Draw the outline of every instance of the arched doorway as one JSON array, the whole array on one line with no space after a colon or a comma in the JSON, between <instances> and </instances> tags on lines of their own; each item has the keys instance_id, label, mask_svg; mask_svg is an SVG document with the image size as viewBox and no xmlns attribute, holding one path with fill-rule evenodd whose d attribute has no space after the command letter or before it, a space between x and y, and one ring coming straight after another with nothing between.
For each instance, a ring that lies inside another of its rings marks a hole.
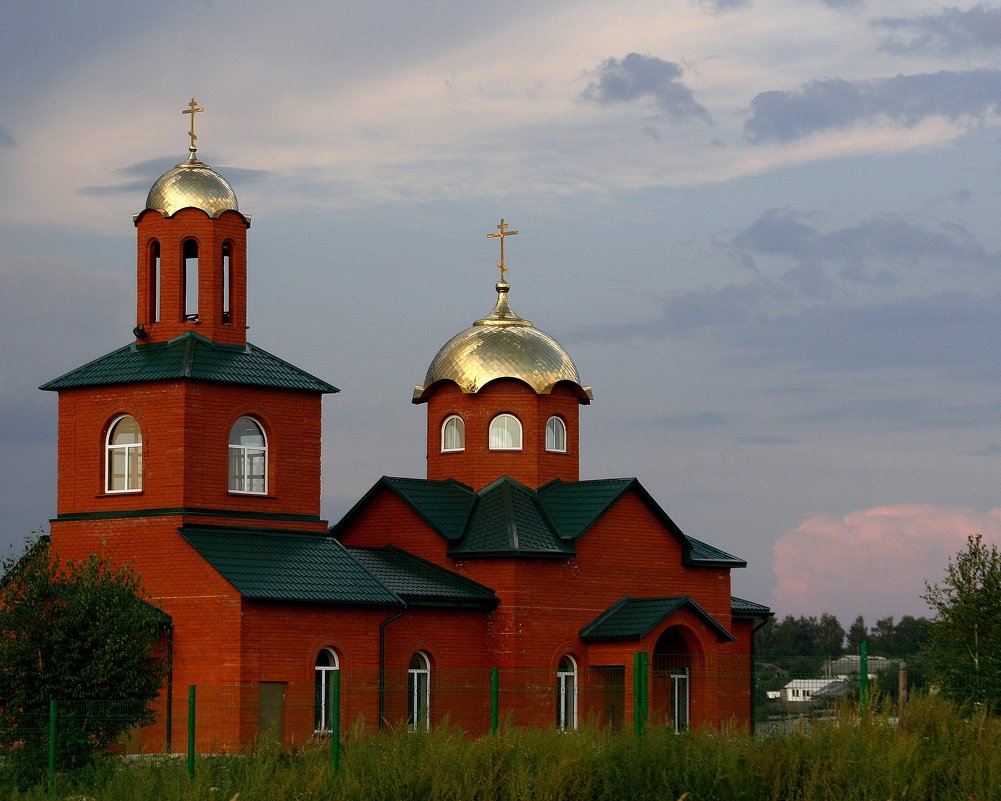
<instances>
[{"instance_id":1,"label":"arched doorway","mask_svg":"<svg viewBox=\"0 0 1001 801\"><path fill-rule=\"evenodd\" d=\"M664 631L658 639L654 648L651 675L651 716L653 721L670 725L676 734L687 731L691 724L691 707L694 673L699 663L699 654L696 650L697 642L692 633L681 627L671 627Z\"/></svg>"}]
</instances>

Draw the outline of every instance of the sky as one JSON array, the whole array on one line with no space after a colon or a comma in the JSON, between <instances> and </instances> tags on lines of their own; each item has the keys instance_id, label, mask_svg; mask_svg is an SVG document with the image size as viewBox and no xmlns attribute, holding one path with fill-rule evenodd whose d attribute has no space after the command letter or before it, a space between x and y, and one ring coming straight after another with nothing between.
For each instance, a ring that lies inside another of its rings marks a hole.
<instances>
[{"instance_id":1,"label":"sky","mask_svg":"<svg viewBox=\"0 0 1001 801\"><path fill-rule=\"evenodd\" d=\"M187 156L187 101L199 100L198 155L231 181L249 217L250 340L342 389L324 401L323 514L333 523L382 475L424 476L424 408L409 401L440 345L492 308L498 246L486 237L503 217L520 233L506 244L511 307L564 344L595 397L580 421L582 478L637 477L685 532L747 560L733 578L733 594L771 606L778 616L836 614L841 622L928 613L920 597L974 532L1001 544L1001 373L998 368L1001 327L1001 4L879 0L563 0L487 4L456 2L185 0L167 3L11 1L0 27L0 544L11 553L56 513L56 397L37 386L133 340L136 236L132 221L155 178Z\"/></svg>"}]
</instances>

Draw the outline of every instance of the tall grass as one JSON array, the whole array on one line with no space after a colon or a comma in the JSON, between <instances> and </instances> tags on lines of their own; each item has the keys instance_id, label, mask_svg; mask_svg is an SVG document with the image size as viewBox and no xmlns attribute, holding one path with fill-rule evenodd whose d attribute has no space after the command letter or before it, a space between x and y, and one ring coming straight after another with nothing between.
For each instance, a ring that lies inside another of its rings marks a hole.
<instances>
[{"instance_id":1,"label":"tall grass","mask_svg":"<svg viewBox=\"0 0 1001 801\"><path fill-rule=\"evenodd\" d=\"M862 716L857 708L844 706L835 718L792 733L757 738L744 733L695 732L681 737L653 727L643 737L588 728L574 734L511 728L478 740L446 726L427 734L374 734L356 728L345 737L340 773L331 771L328 746L318 745L289 754L264 743L253 756L200 758L193 783L189 781L182 761L164 760L129 762L106 760L84 772L59 777L54 798L69 801L294 801L488 801L611 801L684 799L688 801L880 801L1001 799L1001 721L986 715L963 716L951 705L932 696L913 700L904 725L899 727L886 708ZM44 787L25 792L0 791L1 801L44 801Z\"/></svg>"}]
</instances>

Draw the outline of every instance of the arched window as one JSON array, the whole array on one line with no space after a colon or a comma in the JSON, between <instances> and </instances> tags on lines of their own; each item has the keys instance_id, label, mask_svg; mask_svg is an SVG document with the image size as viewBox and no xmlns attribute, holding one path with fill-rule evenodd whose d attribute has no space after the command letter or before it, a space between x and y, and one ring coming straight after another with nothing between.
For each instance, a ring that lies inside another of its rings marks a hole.
<instances>
[{"instance_id":1,"label":"arched window","mask_svg":"<svg viewBox=\"0 0 1001 801\"><path fill-rule=\"evenodd\" d=\"M430 663L426 654L422 652L415 652L411 658L408 668L408 727L410 731L428 731L430 723L429 709L430 705Z\"/></svg>"},{"instance_id":2,"label":"arched window","mask_svg":"<svg viewBox=\"0 0 1001 801\"><path fill-rule=\"evenodd\" d=\"M225 242L222 248L222 277L223 281L222 292L222 321L225 323L231 323L232 280L232 248L231 243Z\"/></svg>"},{"instance_id":3,"label":"arched window","mask_svg":"<svg viewBox=\"0 0 1001 801\"><path fill-rule=\"evenodd\" d=\"M134 492L142 489L142 437L141 430L135 418L129 415L122 415L114 420L108 430L106 446L106 492Z\"/></svg>"},{"instance_id":4,"label":"arched window","mask_svg":"<svg viewBox=\"0 0 1001 801\"><path fill-rule=\"evenodd\" d=\"M317 657L315 665L314 729L318 732L328 732L332 730L333 692L334 673L339 670L339 661L336 651L329 647L321 650Z\"/></svg>"},{"instance_id":5,"label":"arched window","mask_svg":"<svg viewBox=\"0 0 1001 801\"><path fill-rule=\"evenodd\" d=\"M546 439L545 446L547 451L565 453L567 450L567 437L566 426L563 420L557 416L551 416L547 422L546 429Z\"/></svg>"},{"instance_id":6,"label":"arched window","mask_svg":"<svg viewBox=\"0 0 1001 801\"><path fill-rule=\"evenodd\" d=\"M148 289L149 307L147 311L147 316L152 323L158 323L160 319L161 289L161 253L159 241L154 241L150 244L149 253L149 268L148 279L149 285Z\"/></svg>"},{"instance_id":7,"label":"arched window","mask_svg":"<svg viewBox=\"0 0 1001 801\"><path fill-rule=\"evenodd\" d=\"M234 492L263 494L267 493L267 445L263 429L256 420L246 415L238 419L231 430L229 442L229 490Z\"/></svg>"},{"instance_id":8,"label":"arched window","mask_svg":"<svg viewBox=\"0 0 1001 801\"><path fill-rule=\"evenodd\" d=\"M464 428L464 422L462 418L456 415L450 415L444 422L442 426L441 445L442 452L450 452L463 451L465 435Z\"/></svg>"},{"instance_id":9,"label":"arched window","mask_svg":"<svg viewBox=\"0 0 1001 801\"><path fill-rule=\"evenodd\" d=\"M557 680L557 725L560 730L577 730L577 712L578 676L576 663L572 656L566 655L560 661L556 674Z\"/></svg>"},{"instance_id":10,"label":"arched window","mask_svg":"<svg viewBox=\"0 0 1001 801\"><path fill-rule=\"evenodd\" d=\"M199 263L198 242L192 239L184 240L182 247L183 269L183 287L184 295L183 300L184 320L197 320L199 315Z\"/></svg>"},{"instance_id":11,"label":"arched window","mask_svg":"<svg viewBox=\"0 0 1001 801\"><path fill-rule=\"evenodd\" d=\"M507 413L496 416L491 422L489 429L489 450L522 450L522 426L517 417Z\"/></svg>"}]
</instances>

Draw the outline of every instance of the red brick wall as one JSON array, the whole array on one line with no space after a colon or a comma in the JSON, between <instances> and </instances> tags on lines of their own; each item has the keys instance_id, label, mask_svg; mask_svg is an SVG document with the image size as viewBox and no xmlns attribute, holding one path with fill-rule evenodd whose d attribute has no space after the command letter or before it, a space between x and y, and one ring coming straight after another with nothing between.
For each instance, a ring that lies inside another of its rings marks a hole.
<instances>
[{"instance_id":1,"label":"red brick wall","mask_svg":"<svg viewBox=\"0 0 1001 801\"><path fill-rule=\"evenodd\" d=\"M478 489L506 474L527 485L536 488L556 478L571 481L579 480L579 401L568 386L558 384L549 395L538 394L523 382L513 379L499 379L488 384L476 394L465 394L452 382L443 382L429 399L427 405L427 477L432 480L455 479ZM523 447L521 451L491 451L488 447L489 422L501 413L511 413L520 419L523 429ZM465 423L465 451L441 453L441 427L445 419L453 413L462 417ZM562 417L567 429L567 453L552 453L545 450L545 430L548 419L554 415Z\"/></svg>"},{"instance_id":2,"label":"red brick wall","mask_svg":"<svg viewBox=\"0 0 1001 801\"><path fill-rule=\"evenodd\" d=\"M59 406L59 468L57 512L63 514L163 508L196 507L282 514L320 515L320 394L190 381L166 381L129 385L82 388L61 391ZM268 445L268 495L239 495L228 491L228 438L233 423L244 413L255 417L265 429ZM134 415L143 432L143 489L136 493L105 493L105 448L108 426L120 413Z\"/></svg>"}]
</instances>

